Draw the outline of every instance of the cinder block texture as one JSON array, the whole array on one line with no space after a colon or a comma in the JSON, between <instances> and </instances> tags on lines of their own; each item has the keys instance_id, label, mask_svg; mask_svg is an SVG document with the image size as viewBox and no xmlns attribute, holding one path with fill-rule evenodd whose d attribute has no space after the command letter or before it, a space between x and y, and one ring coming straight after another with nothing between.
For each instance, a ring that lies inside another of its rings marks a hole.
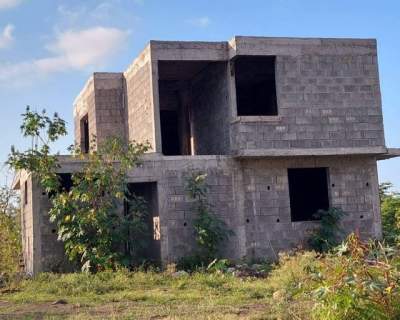
<instances>
[{"instance_id":1,"label":"cinder block texture","mask_svg":"<svg viewBox=\"0 0 400 320\"><path fill-rule=\"evenodd\" d=\"M306 246L310 231L319 224L315 222L291 222L291 216L287 168L303 168L324 167L328 168L329 194L330 206L340 208L347 214L342 221L342 225L345 229L346 233L357 232L365 239L372 237L380 237L381 233L378 191L378 180L376 170L376 163L373 158L357 157L321 157L319 158L308 158L269 160L248 160L242 161L243 187L242 192L237 191L243 198L243 210L246 221L246 246L248 255L259 257L268 256L277 258L276 253L282 250L300 245Z\"/></svg>"},{"instance_id":2,"label":"cinder block texture","mask_svg":"<svg viewBox=\"0 0 400 320\"><path fill-rule=\"evenodd\" d=\"M75 101L74 106L75 141L81 145L83 144L82 119L87 116L89 124L89 139L96 138L97 143L102 143L107 137L116 136L126 139L125 127L127 126L127 110L125 104L125 93L124 78L122 73L95 73L86 85L84 89Z\"/></svg>"},{"instance_id":3,"label":"cinder block texture","mask_svg":"<svg viewBox=\"0 0 400 320\"><path fill-rule=\"evenodd\" d=\"M195 144L195 154L201 155L222 154L230 154L230 106L230 102L227 81L227 72L228 64L225 62L215 62L208 65L204 70L199 73L193 81L192 88L192 119L194 132L193 133Z\"/></svg>"},{"instance_id":4,"label":"cinder block texture","mask_svg":"<svg viewBox=\"0 0 400 320\"><path fill-rule=\"evenodd\" d=\"M97 134L96 119L95 101L94 74L87 82L81 92L75 100L74 103L74 117L75 139L75 144L82 146L84 143L84 139L85 139L82 126L82 121L86 115L88 119L89 133L90 136Z\"/></svg>"},{"instance_id":5,"label":"cinder block texture","mask_svg":"<svg viewBox=\"0 0 400 320\"><path fill-rule=\"evenodd\" d=\"M375 147L385 145L382 118L381 100L378 71L376 44L375 40L300 39L244 38L240 37L233 42L235 55L276 55L276 84L278 108L278 117L247 118L243 117L234 121L232 129L233 148L237 150L252 149L329 148Z\"/></svg>"},{"instance_id":6,"label":"cinder block texture","mask_svg":"<svg viewBox=\"0 0 400 320\"><path fill-rule=\"evenodd\" d=\"M89 114L89 130L102 139L110 135L120 135L136 141L149 141L152 145L152 151L161 152L161 138L159 92L157 62L162 61L203 61L211 63L198 74L191 84L193 133L195 140L196 154L242 154L248 151L279 150L357 148L367 149L385 146L383 127L376 44L376 40L342 39L304 39L249 37L236 37L228 43L152 41L133 63L124 74L96 74L88 83L75 103L75 114L76 140L81 141L79 122L82 115ZM275 55L275 74L278 116L237 116L235 82L234 58L243 55ZM208 139L216 135L219 139Z\"/></svg>"},{"instance_id":7,"label":"cinder block texture","mask_svg":"<svg viewBox=\"0 0 400 320\"><path fill-rule=\"evenodd\" d=\"M152 97L151 64L149 53L146 51L139 56L128 70L124 73L126 81L126 93L128 109L128 125L129 139L138 141L139 142L148 142L152 145L152 150L155 151L155 124Z\"/></svg>"},{"instance_id":8,"label":"cinder block texture","mask_svg":"<svg viewBox=\"0 0 400 320\"><path fill-rule=\"evenodd\" d=\"M125 88L124 84L125 80L122 73L96 73L94 76L95 98L96 135L98 143L103 142L108 136L118 136L125 139L127 135L125 131L125 128L127 124L127 108L125 104Z\"/></svg>"},{"instance_id":9,"label":"cinder block texture","mask_svg":"<svg viewBox=\"0 0 400 320\"><path fill-rule=\"evenodd\" d=\"M37 180L30 175L21 175L21 219L22 241L22 247L25 270L26 273L32 275L42 272L53 272L68 271L70 266L64 253L64 246L62 242L57 240L57 233L56 228L49 220L49 214L50 204L47 193L41 188Z\"/></svg>"},{"instance_id":10,"label":"cinder block texture","mask_svg":"<svg viewBox=\"0 0 400 320\"><path fill-rule=\"evenodd\" d=\"M302 168L327 167L328 173L330 206L342 209L346 214L342 222L345 233L357 232L364 238L380 238L381 228L376 163L375 159L367 156L361 157L308 157L248 160L238 160L224 156L192 156L160 157L153 154L145 157L142 165L128 174L128 182L157 182L158 211L161 229L161 258L164 263L176 261L181 257L192 254L196 246L193 223L196 213L193 202L189 197L186 190L187 179L194 173L207 173L206 182L209 188L208 199L212 211L224 221L235 234L221 247L221 255L235 260L260 258L274 260L280 251L300 246L306 246L310 233L319 223L314 221L292 222L287 172L288 168ZM36 240L33 253L25 249L28 261L33 261L37 266L35 271L51 271L68 267L62 252L62 243L58 241L54 233L55 227L49 223L47 213L49 208L48 197L37 193L33 221L37 226L33 233ZM73 163L65 163L60 170L72 172L78 171L83 163L77 161ZM31 234L27 226L25 234Z\"/></svg>"}]
</instances>

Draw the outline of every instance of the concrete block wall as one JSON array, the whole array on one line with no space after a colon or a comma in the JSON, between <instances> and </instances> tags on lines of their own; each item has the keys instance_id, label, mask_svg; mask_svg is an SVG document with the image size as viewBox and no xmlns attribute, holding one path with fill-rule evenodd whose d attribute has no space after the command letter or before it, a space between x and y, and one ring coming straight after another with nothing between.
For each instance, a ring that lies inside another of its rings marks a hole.
<instances>
[{"instance_id":1,"label":"concrete block wall","mask_svg":"<svg viewBox=\"0 0 400 320\"><path fill-rule=\"evenodd\" d=\"M232 158L221 156L202 156L186 157L163 157L153 160L146 160L141 167L132 172L129 178L130 182L149 181L157 181L158 185L160 222L161 222L161 252L163 261L173 261L182 256L192 253L194 246L193 229L190 225L194 215L192 204L185 191L185 179L192 172L200 171L208 174L207 182L210 187L209 199L214 212L221 216L236 234L224 246L223 255L232 259L249 258L263 258L276 259L279 251L305 244L310 232L319 222L291 222L290 204L287 168L301 168L324 167L328 168L330 206L340 208L348 214L343 220L343 226L347 233L358 232L364 239L381 236L380 215L378 192L378 182L375 158L366 156L336 157L315 157L249 159L239 161Z\"/></svg>"},{"instance_id":2,"label":"concrete block wall","mask_svg":"<svg viewBox=\"0 0 400 320\"><path fill-rule=\"evenodd\" d=\"M149 49L146 49L133 63L124 74L126 81L126 94L128 110L128 115L127 119L128 123L128 134L129 140L134 140L138 142L144 142L148 141L152 147L151 151L156 151L155 117L152 98L153 90L151 65Z\"/></svg>"},{"instance_id":3,"label":"concrete block wall","mask_svg":"<svg viewBox=\"0 0 400 320\"><path fill-rule=\"evenodd\" d=\"M25 172L20 176L21 204L22 213L21 217L22 249L24 261L25 272L31 275L41 272L48 272L67 271L69 266L66 258L64 254L64 246L62 242L57 240L57 234L55 225L49 222L49 216L50 202L47 194L40 186L37 180ZM27 190L24 189L27 185Z\"/></svg>"},{"instance_id":4,"label":"concrete block wall","mask_svg":"<svg viewBox=\"0 0 400 320\"><path fill-rule=\"evenodd\" d=\"M94 76L95 100L96 133L97 142L102 143L107 138L113 136L117 136L124 140L126 140L127 112L125 104L125 93L124 78L122 73L95 73Z\"/></svg>"},{"instance_id":5,"label":"concrete block wall","mask_svg":"<svg viewBox=\"0 0 400 320\"><path fill-rule=\"evenodd\" d=\"M33 203L32 192L33 188L31 176L26 173L27 172L22 172L19 182L20 186L21 219L22 248L25 270L28 274L32 274L36 271L36 267L34 261L34 242L36 238L35 231L35 223L33 215ZM25 198L25 193L27 197Z\"/></svg>"},{"instance_id":6,"label":"concrete block wall","mask_svg":"<svg viewBox=\"0 0 400 320\"><path fill-rule=\"evenodd\" d=\"M228 159L210 159L192 163L186 160L168 161L166 169L159 182L159 190L163 190L160 195L161 205L160 207L161 223L164 228L164 240L162 237L162 243L164 251L162 255L166 261L175 261L180 257L193 254L195 246L194 235L193 221L196 216L192 200L188 197L185 187L187 179L194 172L199 172L207 174L206 182L209 188L208 199L212 211L225 222L228 228L234 231L239 228L240 220L236 214L237 212L234 201L234 173ZM236 234L223 244L222 254L236 259L240 257L240 240Z\"/></svg>"},{"instance_id":7,"label":"concrete block wall","mask_svg":"<svg viewBox=\"0 0 400 320\"><path fill-rule=\"evenodd\" d=\"M237 190L238 197L243 197L243 211L245 216L246 236L246 251L249 257L276 257L277 252L300 245L305 245L310 231L319 224L315 222L291 222L290 204L287 168L301 168L324 167L328 168L330 206L340 208L347 214L343 220L343 226L347 233L358 232L364 239L377 237L381 236L379 201L378 192L378 182L375 159L371 157L309 157L301 158L294 158L251 160L245 160L241 161L243 177L243 190Z\"/></svg>"},{"instance_id":8,"label":"concrete block wall","mask_svg":"<svg viewBox=\"0 0 400 320\"><path fill-rule=\"evenodd\" d=\"M97 143L102 143L107 137L116 136L126 140L127 114L125 103L125 93L124 78L122 73L94 73L92 77L88 82L83 90L75 101L74 108L75 142L82 145L83 141L81 123L83 117L88 116L89 126L89 131L90 141L95 136Z\"/></svg>"},{"instance_id":9,"label":"concrete block wall","mask_svg":"<svg viewBox=\"0 0 400 320\"><path fill-rule=\"evenodd\" d=\"M234 190L235 177L235 159L223 156L186 156L154 157L146 158L141 166L129 173L128 182L157 182L160 224L161 228L161 255L163 262L174 261L183 256L194 254L195 242L193 225L192 225L195 214L192 200L188 196L185 188L188 177L194 173L207 173L206 183L209 187L209 201L212 211L225 221L229 229L235 231L235 236L231 237L224 245L223 254L233 258L238 259L242 256L239 236L241 232L236 231L241 229L240 220L237 214Z\"/></svg>"},{"instance_id":10,"label":"concrete block wall","mask_svg":"<svg viewBox=\"0 0 400 320\"><path fill-rule=\"evenodd\" d=\"M196 213L193 206L193 201L188 197L185 187L187 179L192 173L207 173L206 182L209 188L208 200L212 211L225 221L234 234L221 248L221 255L234 260L259 258L266 259L276 259L278 252L299 246L305 246L311 230L317 226L318 222L291 222L290 203L287 168L300 168L327 167L328 173L330 206L340 208L347 213L342 222L347 233L356 231L365 239L370 237L378 239L381 235L381 228L376 160L373 156L358 156L275 158L237 160L228 156L176 156L166 157L155 154L144 155L143 163L129 173L127 179L128 183L149 182L157 182L158 212L152 213L160 218L161 244L161 258L163 263L176 261L181 257L195 253L195 240L193 223ZM26 220L25 237L33 234L33 243L24 249L28 263L26 268L32 272L65 270L69 267L64 255L62 243L56 240L55 228L48 220L49 200L38 186L33 186L33 200L32 207L27 209L27 213L32 212L32 217ZM62 161L61 172L76 172L83 165L82 161Z\"/></svg>"},{"instance_id":11,"label":"concrete block wall","mask_svg":"<svg viewBox=\"0 0 400 320\"><path fill-rule=\"evenodd\" d=\"M75 144L76 144L82 147L84 142L84 138L82 135L81 120L86 116L88 116L89 136L97 135L96 118L96 108L94 82L94 76L92 76L87 82L82 90L74 102L74 110L73 114L74 118L74 124Z\"/></svg>"},{"instance_id":12,"label":"concrete block wall","mask_svg":"<svg viewBox=\"0 0 400 320\"><path fill-rule=\"evenodd\" d=\"M196 78L204 78L204 83L197 81L194 90L198 103L206 112L194 112L195 133L201 137L208 133L216 138L204 144L205 139L198 139L198 154L240 154L244 151L265 150L337 149L341 148L352 149L381 147L385 145L383 127L377 58L376 41L367 39L305 39L250 37L236 37L230 42L182 42L152 41L131 65L124 74L95 74L78 98L75 104L75 140L81 140L79 121L84 114L89 113L89 129L101 139L110 134L127 135L130 140L149 141L152 145L152 151L161 152L161 132L159 114L158 61L202 61L219 62L226 67L226 72L210 66ZM229 60L241 55L276 55L276 84L278 108L278 116L236 116L235 72ZM121 112L114 107L121 104L123 109L126 103L127 108ZM203 89L208 90L209 95L199 94ZM94 104L99 108L99 113L94 113ZM231 121L230 129L224 125ZM215 125L218 120L221 124L220 128Z\"/></svg>"},{"instance_id":13,"label":"concrete block wall","mask_svg":"<svg viewBox=\"0 0 400 320\"><path fill-rule=\"evenodd\" d=\"M235 152L247 149L346 148L365 148L385 145L383 127L376 44L376 40L330 39L299 39L236 37L231 43L232 48L231 55L276 55L276 84L278 107L278 116L262 117L238 117L232 125L232 145Z\"/></svg>"},{"instance_id":14,"label":"concrete block wall","mask_svg":"<svg viewBox=\"0 0 400 320\"><path fill-rule=\"evenodd\" d=\"M195 150L195 154L200 155L218 155L230 153L230 121L231 117L230 108L230 99L227 82L228 62L215 62L210 64L202 71L195 78L192 82L192 86L191 90L193 103L192 108L192 119L194 132Z\"/></svg>"}]
</instances>

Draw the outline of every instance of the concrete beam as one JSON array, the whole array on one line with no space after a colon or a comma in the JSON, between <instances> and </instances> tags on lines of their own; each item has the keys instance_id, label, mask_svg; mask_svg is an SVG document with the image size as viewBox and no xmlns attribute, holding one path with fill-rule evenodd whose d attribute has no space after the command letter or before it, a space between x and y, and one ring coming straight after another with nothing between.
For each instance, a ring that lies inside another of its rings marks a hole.
<instances>
[{"instance_id":1,"label":"concrete beam","mask_svg":"<svg viewBox=\"0 0 400 320\"><path fill-rule=\"evenodd\" d=\"M351 155L378 155L387 154L388 149L384 147L367 147L363 148L302 148L280 149L253 149L241 150L233 157L240 158L267 157L275 157L298 156L328 156Z\"/></svg>"},{"instance_id":2,"label":"concrete beam","mask_svg":"<svg viewBox=\"0 0 400 320\"><path fill-rule=\"evenodd\" d=\"M397 157L400 157L400 148L388 148L386 153L379 155L378 154L377 160L385 160Z\"/></svg>"}]
</instances>

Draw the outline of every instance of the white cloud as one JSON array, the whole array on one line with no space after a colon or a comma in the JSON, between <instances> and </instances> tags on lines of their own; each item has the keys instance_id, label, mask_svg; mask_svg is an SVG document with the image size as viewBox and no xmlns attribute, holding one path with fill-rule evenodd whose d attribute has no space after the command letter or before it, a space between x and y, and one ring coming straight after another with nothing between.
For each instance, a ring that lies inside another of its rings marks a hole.
<instances>
[{"instance_id":1,"label":"white cloud","mask_svg":"<svg viewBox=\"0 0 400 320\"><path fill-rule=\"evenodd\" d=\"M23 84L31 82L39 77L53 73L74 70L87 70L102 66L105 62L123 46L127 38L129 32L115 28L107 28L99 26L78 31L70 30L58 34L55 41L45 47L51 53L49 56L34 60L22 62L14 64L4 64L0 65L0 87L2 84Z\"/></svg>"},{"instance_id":2,"label":"white cloud","mask_svg":"<svg viewBox=\"0 0 400 320\"><path fill-rule=\"evenodd\" d=\"M0 0L0 10L5 9L11 8L16 6L20 4L21 2L21 0Z\"/></svg>"},{"instance_id":3,"label":"white cloud","mask_svg":"<svg viewBox=\"0 0 400 320\"><path fill-rule=\"evenodd\" d=\"M12 24L8 24L4 27L3 31L0 31L0 49L6 48L10 46L12 43L14 39L13 34L14 27Z\"/></svg>"},{"instance_id":4,"label":"white cloud","mask_svg":"<svg viewBox=\"0 0 400 320\"><path fill-rule=\"evenodd\" d=\"M54 65L57 64L59 69L73 69L82 70L89 66L98 66L102 64L116 52L119 50L126 40L129 32L115 28L96 27L79 31L67 31L58 35L57 40L53 43L47 46L47 49L55 55L55 56L39 60L39 64L43 70L50 71L55 70Z\"/></svg>"},{"instance_id":5,"label":"white cloud","mask_svg":"<svg viewBox=\"0 0 400 320\"><path fill-rule=\"evenodd\" d=\"M200 17L186 20L186 22L194 26L203 28L208 27L211 23L211 21L209 17L205 16L204 17Z\"/></svg>"},{"instance_id":6,"label":"white cloud","mask_svg":"<svg viewBox=\"0 0 400 320\"><path fill-rule=\"evenodd\" d=\"M79 5L64 4L57 7L57 11L59 16L59 20L57 24L66 26L89 25L101 23L101 24L105 23L113 25L117 21L119 22L124 21L130 25L137 17L132 12L123 5L122 0L105 0L101 1L97 1L96 3L88 4L79 3ZM135 3L142 0L134 0Z\"/></svg>"}]
</instances>

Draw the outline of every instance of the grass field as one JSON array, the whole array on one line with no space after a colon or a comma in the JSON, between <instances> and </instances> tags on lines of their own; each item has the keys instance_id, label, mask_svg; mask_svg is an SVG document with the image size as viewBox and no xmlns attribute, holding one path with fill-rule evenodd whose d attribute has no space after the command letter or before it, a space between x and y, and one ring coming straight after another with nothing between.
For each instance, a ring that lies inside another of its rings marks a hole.
<instances>
[{"instance_id":1,"label":"grass field","mask_svg":"<svg viewBox=\"0 0 400 320\"><path fill-rule=\"evenodd\" d=\"M271 299L271 294L265 286L265 279L254 279L250 278L242 279L226 274L216 274L196 273L192 275L174 276L162 273L142 272L129 273L125 272L106 272L95 275L83 274L69 274L63 275L43 274L32 280L25 280L14 286L0 292L0 319L269 319L268 304Z\"/></svg>"}]
</instances>

